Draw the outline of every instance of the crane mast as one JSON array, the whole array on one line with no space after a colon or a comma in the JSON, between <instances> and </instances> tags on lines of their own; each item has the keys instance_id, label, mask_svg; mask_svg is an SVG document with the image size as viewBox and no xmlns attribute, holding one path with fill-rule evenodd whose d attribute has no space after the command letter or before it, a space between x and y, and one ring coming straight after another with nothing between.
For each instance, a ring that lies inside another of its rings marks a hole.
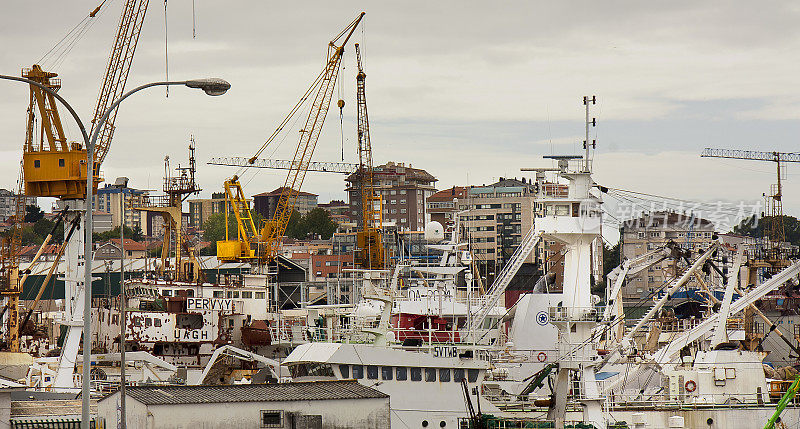
<instances>
[{"instance_id":1,"label":"crane mast","mask_svg":"<svg viewBox=\"0 0 800 429\"><path fill-rule=\"evenodd\" d=\"M373 163L365 89L365 83L366 75L363 69L359 44L355 44L358 69L357 80L357 129L359 164L358 172L361 201L362 229L357 234L357 247L356 264L366 269L383 269L385 265L382 238L380 229L382 222L382 197L376 194L373 179Z\"/></svg>"},{"instance_id":2,"label":"crane mast","mask_svg":"<svg viewBox=\"0 0 800 429\"><path fill-rule=\"evenodd\" d=\"M309 167L313 153L329 109L345 46L363 17L363 12L329 43L326 64L322 72L308 92L314 93L312 104L304 125L300 132L300 140L296 148L290 169L284 183L274 215L266 224L262 236L264 240L264 251L270 259L278 254L279 238L284 234L291 214L295 207L299 191ZM335 44L344 36L340 45ZM266 144L259 151L263 150Z\"/></svg>"}]
</instances>

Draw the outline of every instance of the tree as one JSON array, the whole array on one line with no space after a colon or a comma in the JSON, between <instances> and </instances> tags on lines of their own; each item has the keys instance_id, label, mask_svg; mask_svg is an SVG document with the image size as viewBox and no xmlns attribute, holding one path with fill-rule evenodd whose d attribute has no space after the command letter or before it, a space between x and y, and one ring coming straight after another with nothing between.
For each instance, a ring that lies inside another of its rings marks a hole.
<instances>
[{"instance_id":1,"label":"tree","mask_svg":"<svg viewBox=\"0 0 800 429\"><path fill-rule=\"evenodd\" d=\"M34 223L38 221L44 217L44 213L39 206L35 205L26 205L26 212L24 218L24 222L29 223Z\"/></svg>"},{"instance_id":2,"label":"tree","mask_svg":"<svg viewBox=\"0 0 800 429\"><path fill-rule=\"evenodd\" d=\"M100 233L93 233L93 241L107 241L112 239L116 239L120 238L120 227L116 227L112 229L112 230ZM126 225L124 228L124 235L126 239L130 239L136 241L141 241L144 236L143 232L139 226L135 228L131 228Z\"/></svg>"},{"instance_id":3,"label":"tree","mask_svg":"<svg viewBox=\"0 0 800 429\"><path fill-rule=\"evenodd\" d=\"M307 234L314 236L318 236L322 239L327 240L337 231L338 223L332 220L329 212L321 208L315 208L305 215L304 218L307 230Z\"/></svg>"},{"instance_id":4,"label":"tree","mask_svg":"<svg viewBox=\"0 0 800 429\"><path fill-rule=\"evenodd\" d=\"M293 210L287 223L285 232L285 236L297 239L303 239L307 236L308 232L307 226L304 218L297 210Z\"/></svg>"},{"instance_id":5,"label":"tree","mask_svg":"<svg viewBox=\"0 0 800 429\"><path fill-rule=\"evenodd\" d=\"M211 255L216 254L216 245L217 241L225 240L225 217L224 213L214 213L202 224L203 232L203 240L211 242L211 245L201 251L201 253ZM238 228L235 216L232 212L228 217L229 238L236 239ZM252 211L253 220L258 233L263 225L263 217L255 211Z\"/></svg>"},{"instance_id":6,"label":"tree","mask_svg":"<svg viewBox=\"0 0 800 429\"><path fill-rule=\"evenodd\" d=\"M773 220L773 216L765 216L760 218L754 215L741 221L738 225L733 228L732 233L746 236L759 238L769 234L769 228ZM793 216L783 215L782 217L786 241L796 245L800 244L800 221Z\"/></svg>"}]
</instances>

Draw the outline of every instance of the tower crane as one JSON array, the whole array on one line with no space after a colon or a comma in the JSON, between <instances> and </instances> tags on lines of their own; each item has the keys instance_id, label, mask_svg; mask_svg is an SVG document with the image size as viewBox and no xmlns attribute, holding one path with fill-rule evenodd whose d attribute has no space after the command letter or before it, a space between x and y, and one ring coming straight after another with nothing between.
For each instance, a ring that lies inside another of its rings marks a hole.
<instances>
[{"instance_id":1,"label":"tower crane","mask_svg":"<svg viewBox=\"0 0 800 429\"><path fill-rule=\"evenodd\" d=\"M303 127L300 131L300 138L279 198L276 209L272 217L266 221L261 229L261 238L258 243L258 254L254 257L260 262L272 260L277 256L280 244L280 239L284 234L305 176L309 168L312 156L328 112L340 68L344 48L365 14L363 11L328 44L327 58L324 68L301 98L268 139L248 161L251 165L255 163L260 155L290 121L307 99L313 100ZM244 249L226 245L220 246L218 242L217 255L221 260L238 260L242 254L249 253ZM240 240L240 246L251 245Z\"/></svg>"},{"instance_id":2,"label":"tower crane","mask_svg":"<svg viewBox=\"0 0 800 429\"><path fill-rule=\"evenodd\" d=\"M706 148L701 152L701 157L710 157L775 162L777 173L777 182L770 187L770 193L765 195L767 199L767 208L770 218L768 225L768 236L771 242L764 261L764 267L770 268L774 273L789 265L784 253L781 248L782 243L785 242L785 235L782 206L782 162L785 169L785 163L792 162L800 162L800 153L772 152L725 149Z\"/></svg>"},{"instance_id":3,"label":"tower crane","mask_svg":"<svg viewBox=\"0 0 800 429\"><path fill-rule=\"evenodd\" d=\"M71 222L83 212L86 192L95 192L100 180L100 166L109 150L113 135L116 110L110 117L99 134L94 155L94 171L88 173L86 162L87 152L81 143L67 142L54 97L35 86L31 85L26 132L22 163L22 174L26 195L40 197L55 197L67 201L70 208L65 223ZM90 261L82 261L84 244L84 234L72 234L66 241L65 255L66 265L65 274L66 319L65 324L68 328L53 385L57 388L74 388L76 383L73 376L82 330L85 286L82 281L83 269L91 269ZM138 42L149 0L126 0L123 9L92 120L92 131L99 125L97 121L105 110L123 93ZM60 89L61 82L57 74L43 70L40 65L36 64L22 72L23 76L56 90ZM86 188L87 174L92 174L93 184L91 191ZM103 5L102 3L88 15L94 17ZM36 135L37 111L39 116L40 134ZM9 309L11 314L17 314L17 309Z\"/></svg>"},{"instance_id":4,"label":"tower crane","mask_svg":"<svg viewBox=\"0 0 800 429\"><path fill-rule=\"evenodd\" d=\"M359 166L357 173L359 178L361 202L362 228L357 234L357 247L356 264L366 269L383 269L385 264L381 230L382 218L382 197L376 193L373 185L373 165L365 89L366 74L363 70L359 45L355 43L358 71L356 79L357 83L357 127Z\"/></svg>"}]
</instances>

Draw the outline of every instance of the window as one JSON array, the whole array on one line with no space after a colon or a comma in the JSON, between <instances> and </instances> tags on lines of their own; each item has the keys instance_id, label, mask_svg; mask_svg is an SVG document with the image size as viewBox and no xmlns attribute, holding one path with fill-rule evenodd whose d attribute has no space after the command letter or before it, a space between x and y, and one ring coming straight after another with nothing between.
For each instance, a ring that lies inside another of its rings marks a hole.
<instances>
[{"instance_id":1,"label":"window","mask_svg":"<svg viewBox=\"0 0 800 429\"><path fill-rule=\"evenodd\" d=\"M468 380L470 383L474 383L478 380L479 371L478 369L468 369L467 374L468 372Z\"/></svg>"},{"instance_id":2,"label":"window","mask_svg":"<svg viewBox=\"0 0 800 429\"><path fill-rule=\"evenodd\" d=\"M241 297L247 299L251 299L253 296L253 292L249 291L242 291L241 293Z\"/></svg>"},{"instance_id":3,"label":"window","mask_svg":"<svg viewBox=\"0 0 800 429\"><path fill-rule=\"evenodd\" d=\"M172 291L170 290L165 289L163 290L162 291L162 295L166 297L168 297L172 296Z\"/></svg>"},{"instance_id":4,"label":"window","mask_svg":"<svg viewBox=\"0 0 800 429\"><path fill-rule=\"evenodd\" d=\"M457 368L453 370L453 381L457 382L461 382L461 380L465 378L464 369Z\"/></svg>"},{"instance_id":5,"label":"window","mask_svg":"<svg viewBox=\"0 0 800 429\"><path fill-rule=\"evenodd\" d=\"M370 379L377 379L378 377L378 367L373 365L368 365L367 368L367 378Z\"/></svg>"},{"instance_id":6,"label":"window","mask_svg":"<svg viewBox=\"0 0 800 429\"><path fill-rule=\"evenodd\" d=\"M40 160L34 160L34 167L36 168L40 168Z\"/></svg>"},{"instance_id":7,"label":"window","mask_svg":"<svg viewBox=\"0 0 800 429\"><path fill-rule=\"evenodd\" d=\"M350 374L349 365L343 364L344 365L339 365L339 369L341 374L342 379L348 379L350 378Z\"/></svg>"},{"instance_id":8,"label":"window","mask_svg":"<svg viewBox=\"0 0 800 429\"><path fill-rule=\"evenodd\" d=\"M396 204L396 200L390 200L390 204Z\"/></svg>"},{"instance_id":9,"label":"window","mask_svg":"<svg viewBox=\"0 0 800 429\"><path fill-rule=\"evenodd\" d=\"M233 291L233 298L239 298L239 291Z\"/></svg>"},{"instance_id":10,"label":"window","mask_svg":"<svg viewBox=\"0 0 800 429\"><path fill-rule=\"evenodd\" d=\"M363 379L363 365L353 365L352 370L354 379Z\"/></svg>"},{"instance_id":11,"label":"window","mask_svg":"<svg viewBox=\"0 0 800 429\"><path fill-rule=\"evenodd\" d=\"M385 366L381 367L381 378L384 380L392 380L393 378L393 367L389 366Z\"/></svg>"},{"instance_id":12,"label":"window","mask_svg":"<svg viewBox=\"0 0 800 429\"><path fill-rule=\"evenodd\" d=\"M222 291L213 291L213 298L223 298L224 296L224 292Z\"/></svg>"},{"instance_id":13,"label":"window","mask_svg":"<svg viewBox=\"0 0 800 429\"><path fill-rule=\"evenodd\" d=\"M439 380L442 382L449 382L450 380L450 370L446 368L441 368L443 369L439 369Z\"/></svg>"},{"instance_id":14,"label":"window","mask_svg":"<svg viewBox=\"0 0 800 429\"><path fill-rule=\"evenodd\" d=\"M153 320L153 326L156 327L160 327L162 324L161 319L155 318Z\"/></svg>"},{"instance_id":15,"label":"window","mask_svg":"<svg viewBox=\"0 0 800 429\"><path fill-rule=\"evenodd\" d=\"M400 190L400 194L404 195L406 194L406 190Z\"/></svg>"},{"instance_id":16,"label":"window","mask_svg":"<svg viewBox=\"0 0 800 429\"><path fill-rule=\"evenodd\" d=\"M403 381L407 380L407 368L405 367L397 367L396 370L396 379L399 381Z\"/></svg>"},{"instance_id":17,"label":"window","mask_svg":"<svg viewBox=\"0 0 800 429\"><path fill-rule=\"evenodd\" d=\"M435 382L436 380L436 369L434 368L425 368L425 381L428 382Z\"/></svg>"},{"instance_id":18,"label":"window","mask_svg":"<svg viewBox=\"0 0 800 429\"><path fill-rule=\"evenodd\" d=\"M255 299L265 299L265 292L255 292Z\"/></svg>"},{"instance_id":19,"label":"window","mask_svg":"<svg viewBox=\"0 0 800 429\"><path fill-rule=\"evenodd\" d=\"M268 428L273 427L282 428L283 426L283 415L282 411L278 410L261 410L261 428Z\"/></svg>"},{"instance_id":20,"label":"window","mask_svg":"<svg viewBox=\"0 0 800 429\"><path fill-rule=\"evenodd\" d=\"M411 380L414 381L422 381L421 368L416 367L412 367L411 369L410 367L411 376Z\"/></svg>"},{"instance_id":21,"label":"window","mask_svg":"<svg viewBox=\"0 0 800 429\"><path fill-rule=\"evenodd\" d=\"M145 318L145 327L149 327L152 326L152 319L150 317L146 317L148 318Z\"/></svg>"},{"instance_id":22,"label":"window","mask_svg":"<svg viewBox=\"0 0 800 429\"><path fill-rule=\"evenodd\" d=\"M407 200L403 199L401 199L400 202L400 204L406 204Z\"/></svg>"},{"instance_id":23,"label":"window","mask_svg":"<svg viewBox=\"0 0 800 429\"><path fill-rule=\"evenodd\" d=\"M64 167L65 165L65 160L62 158L61 157L58 161L58 166L60 167Z\"/></svg>"}]
</instances>

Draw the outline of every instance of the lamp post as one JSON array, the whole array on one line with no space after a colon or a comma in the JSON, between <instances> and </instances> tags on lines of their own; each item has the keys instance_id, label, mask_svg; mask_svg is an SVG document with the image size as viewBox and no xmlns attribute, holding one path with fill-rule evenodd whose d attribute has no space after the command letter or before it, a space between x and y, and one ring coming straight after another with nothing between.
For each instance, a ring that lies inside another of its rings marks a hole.
<instances>
[{"instance_id":1,"label":"lamp post","mask_svg":"<svg viewBox=\"0 0 800 429\"><path fill-rule=\"evenodd\" d=\"M91 271L90 264L92 252L92 198L94 167L94 155L95 143L104 124L112 112L118 107L120 103L133 94L144 89L156 86L184 85L190 88L201 89L208 95L213 96L223 95L231 86L227 81L217 78L208 78L183 81L174 81L154 82L145 84L128 91L110 105L101 117L98 122L94 124L94 130L87 146L87 182L86 203L85 247L84 252L86 264L84 282L85 288L83 355L82 412L82 429L90 429L89 423L90 369L91 339L90 335L91 285ZM121 419L121 427L125 427L125 415Z\"/></svg>"},{"instance_id":2,"label":"lamp post","mask_svg":"<svg viewBox=\"0 0 800 429\"><path fill-rule=\"evenodd\" d=\"M126 222L126 216L124 199L125 195L124 191L128 183L128 177L120 177L116 179L114 186L120 191L120 262L120 296L119 300L120 312L120 341L119 345L120 359L120 421L118 427L122 429L126 429L126 360L125 356L126 340L126 303L127 299L124 281L125 274L124 265L125 256L124 235L124 229Z\"/></svg>"},{"instance_id":3,"label":"lamp post","mask_svg":"<svg viewBox=\"0 0 800 429\"><path fill-rule=\"evenodd\" d=\"M84 282L84 296L83 357L82 412L81 425L82 429L90 429L90 384L91 328L90 324L91 310L91 271L92 249L92 197L94 169L94 147L101 128L110 115L122 101L134 93L147 88L155 86L184 85L190 88L202 89L207 95L216 96L222 95L230 88L230 84L223 79L213 78L182 81L155 82L142 85L124 94L110 105L101 118L95 125L95 129L90 138L81 119L69 103L61 96L50 88L38 82L22 77L7 75L0 75L0 79L21 82L38 87L61 102L68 110L75 120L81 132L87 152L87 184L85 202L85 213Z\"/></svg>"}]
</instances>

